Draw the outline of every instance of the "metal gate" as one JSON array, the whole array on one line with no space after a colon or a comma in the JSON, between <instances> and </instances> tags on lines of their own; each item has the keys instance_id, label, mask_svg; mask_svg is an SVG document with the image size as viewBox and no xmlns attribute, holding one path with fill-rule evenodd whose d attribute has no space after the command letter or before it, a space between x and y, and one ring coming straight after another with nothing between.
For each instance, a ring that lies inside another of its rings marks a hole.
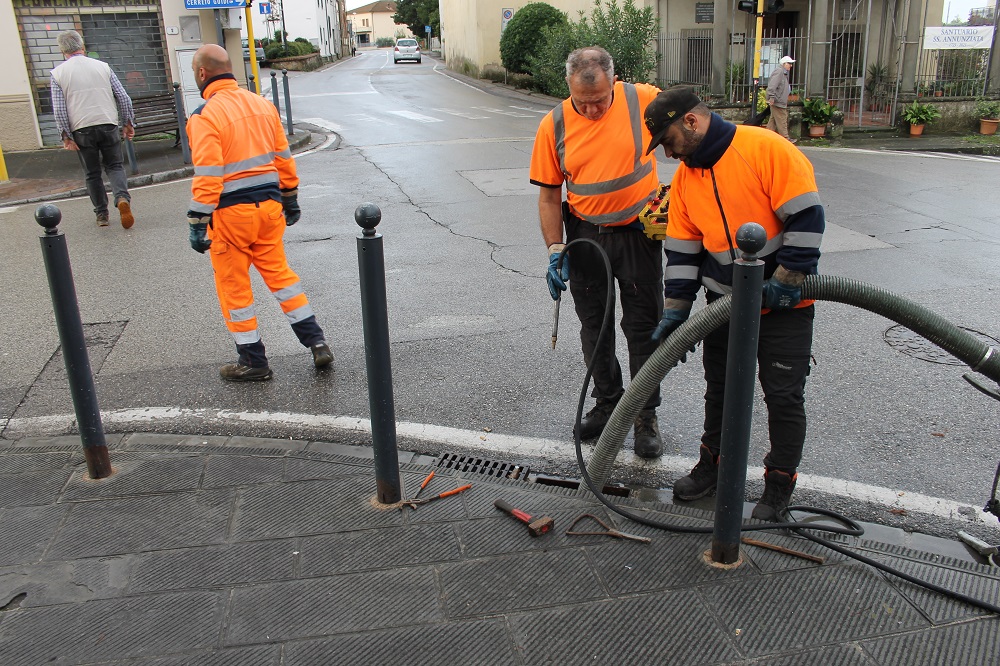
<instances>
[{"instance_id":1,"label":"metal gate","mask_svg":"<svg viewBox=\"0 0 1000 666\"><path fill-rule=\"evenodd\" d=\"M827 100L843 112L845 126L892 126L893 111L898 91L896 75L891 77L889 67L870 50L870 29L873 0L831 0L831 28L829 57L827 73Z\"/></svg>"}]
</instances>

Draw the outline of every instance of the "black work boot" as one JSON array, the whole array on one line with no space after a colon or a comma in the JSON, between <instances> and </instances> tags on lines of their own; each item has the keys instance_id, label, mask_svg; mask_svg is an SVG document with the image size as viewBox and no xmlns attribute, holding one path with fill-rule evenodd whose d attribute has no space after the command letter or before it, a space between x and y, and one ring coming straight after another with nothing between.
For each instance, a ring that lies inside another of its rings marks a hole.
<instances>
[{"instance_id":1,"label":"black work boot","mask_svg":"<svg viewBox=\"0 0 1000 666\"><path fill-rule=\"evenodd\" d=\"M662 455L663 448L657 420L655 410L649 409L640 412L634 422L634 451L637 456L648 459L656 458Z\"/></svg>"},{"instance_id":2,"label":"black work boot","mask_svg":"<svg viewBox=\"0 0 1000 666\"><path fill-rule=\"evenodd\" d=\"M599 402L581 419L579 436L581 440L587 440L596 438L600 436L612 413L616 405L614 402ZM574 435L577 431L574 427Z\"/></svg>"},{"instance_id":3,"label":"black work boot","mask_svg":"<svg viewBox=\"0 0 1000 666\"><path fill-rule=\"evenodd\" d=\"M317 368L322 368L328 366L334 362L334 356L332 351L326 342L322 340L322 342L315 344L310 347L313 356L314 366Z\"/></svg>"},{"instance_id":4,"label":"black work boot","mask_svg":"<svg viewBox=\"0 0 1000 666\"><path fill-rule=\"evenodd\" d=\"M259 367L252 367L239 362L224 365L220 369L220 374L221 378L227 381L238 382L261 381L271 380L273 374L269 366Z\"/></svg>"},{"instance_id":5,"label":"black work boot","mask_svg":"<svg viewBox=\"0 0 1000 666\"><path fill-rule=\"evenodd\" d=\"M765 486L763 494L752 512L752 518L769 522L785 522L784 514L789 504L797 479L797 474L774 469L765 469Z\"/></svg>"},{"instance_id":6,"label":"black work boot","mask_svg":"<svg viewBox=\"0 0 1000 666\"><path fill-rule=\"evenodd\" d=\"M711 452L703 443L700 448L700 460L688 475L675 482L673 489L674 498L684 501L692 501L705 496L715 490L717 482L719 465L719 456Z\"/></svg>"}]
</instances>

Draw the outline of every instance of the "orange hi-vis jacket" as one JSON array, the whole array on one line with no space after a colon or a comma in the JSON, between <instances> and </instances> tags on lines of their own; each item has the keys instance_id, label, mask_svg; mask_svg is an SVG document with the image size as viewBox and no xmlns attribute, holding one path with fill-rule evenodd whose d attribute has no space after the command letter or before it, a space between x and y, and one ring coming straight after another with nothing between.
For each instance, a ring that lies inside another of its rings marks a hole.
<instances>
[{"instance_id":1,"label":"orange hi-vis jacket","mask_svg":"<svg viewBox=\"0 0 1000 666\"><path fill-rule=\"evenodd\" d=\"M645 109L660 91L653 85L616 82L611 106L599 120L590 120L578 113L568 98L543 118L537 131L532 154L529 178L532 183L541 187L560 188L565 181L569 208L574 215L595 225L619 226L633 222L659 186L654 154L644 155L645 148L652 139L642 119Z\"/></svg>"},{"instance_id":2,"label":"orange hi-vis jacket","mask_svg":"<svg viewBox=\"0 0 1000 666\"><path fill-rule=\"evenodd\" d=\"M186 129L191 146L194 171L189 217L209 216L215 209L242 203L256 203L270 199L281 202L281 192L297 188L299 180L279 114L272 103L255 94L240 88L231 73L212 78L201 93L206 101L187 121Z\"/></svg>"}]
</instances>

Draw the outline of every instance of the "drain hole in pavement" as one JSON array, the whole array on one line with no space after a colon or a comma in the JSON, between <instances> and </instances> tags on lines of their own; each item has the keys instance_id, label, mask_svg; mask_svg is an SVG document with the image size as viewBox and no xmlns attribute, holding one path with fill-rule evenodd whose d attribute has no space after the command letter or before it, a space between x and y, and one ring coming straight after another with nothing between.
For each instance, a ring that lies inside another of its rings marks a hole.
<instances>
[{"instance_id":1,"label":"drain hole in pavement","mask_svg":"<svg viewBox=\"0 0 1000 666\"><path fill-rule=\"evenodd\" d=\"M542 475L539 474L534 476L534 482L538 484L573 489L581 488L582 480L554 476ZM627 497L631 494L631 489L619 484L613 485L605 485L602 491L604 495L620 497Z\"/></svg>"},{"instance_id":2,"label":"drain hole in pavement","mask_svg":"<svg viewBox=\"0 0 1000 666\"><path fill-rule=\"evenodd\" d=\"M0 607L0 612L17 609L23 601L27 596L27 593L19 593L12 598L8 603Z\"/></svg>"},{"instance_id":3,"label":"drain hole in pavement","mask_svg":"<svg viewBox=\"0 0 1000 666\"><path fill-rule=\"evenodd\" d=\"M961 366L966 365L948 352L942 349L922 336L901 325L895 325L886 330L883 336L884 340L889 346L903 354L925 361L938 364ZM967 332L988 346L995 347L1000 346L1000 340L978 331L961 326L957 327Z\"/></svg>"},{"instance_id":4,"label":"drain hole in pavement","mask_svg":"<svg viewBox=\"0 0 1000 666\"><path fill-rule=\"evenodd\" d=\"M518 464L455 454L443 454L437 462L437 466L462 472L468 472L480 474L496 478L505 478L513 480L527 480L529 468Z\"/></svg>"}]
</instances>

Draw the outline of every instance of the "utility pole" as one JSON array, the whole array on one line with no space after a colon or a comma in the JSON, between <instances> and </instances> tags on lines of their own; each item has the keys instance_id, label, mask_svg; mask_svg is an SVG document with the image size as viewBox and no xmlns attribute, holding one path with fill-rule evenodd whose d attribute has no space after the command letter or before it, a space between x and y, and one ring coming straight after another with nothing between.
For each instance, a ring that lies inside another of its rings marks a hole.
<instances>
[{"instance_id":1,"label":"utility pole","mask_svg":"<svg viewBox=\"0 0 1000 666\"><path fill-rule=\"evenodd\" d=\"M287 46L285 24L285 20L283 8L283 0L279 0L279 9L281 17L281 39L283 48L287 54Z\"/></svg>"}]
</instances>

